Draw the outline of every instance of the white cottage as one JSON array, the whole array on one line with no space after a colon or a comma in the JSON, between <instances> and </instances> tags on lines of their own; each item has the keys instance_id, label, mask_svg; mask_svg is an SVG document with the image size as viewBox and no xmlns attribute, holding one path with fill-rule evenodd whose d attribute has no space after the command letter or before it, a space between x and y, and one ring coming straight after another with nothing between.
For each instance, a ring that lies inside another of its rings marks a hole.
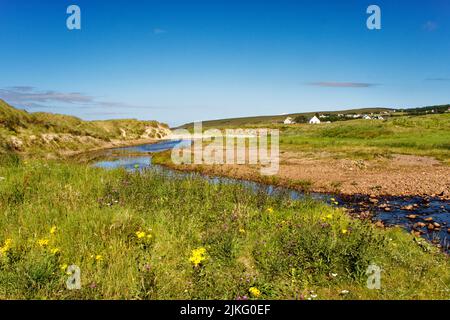
<instances>
[{"instance_id":1,"label":"white cottage","mask_svg":"<svg viewBox=\"0 0 450 320\"><path fill-rule=\"evenodd\" d=\"M309 124L320 124L321 122L317 116L312 117L309 121Z\"/></svg>"},{"instance_id":2,"label":"white cottage","mask_svg":"<svg viewBox=\"0 0 450 320\"><path fill-rule=\"evenodd\" d=\"M284 120L284 124L295 124L295 122L293 118L292 117L288 117Z\"/></svg>"}]
</instances>

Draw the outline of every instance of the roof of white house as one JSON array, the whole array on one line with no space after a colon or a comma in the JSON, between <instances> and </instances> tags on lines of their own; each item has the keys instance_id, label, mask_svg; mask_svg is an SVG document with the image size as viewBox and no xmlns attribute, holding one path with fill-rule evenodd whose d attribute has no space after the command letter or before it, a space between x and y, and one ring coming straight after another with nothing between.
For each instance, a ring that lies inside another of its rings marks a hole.
<instances>
[{"instance_id":1,"label":"roof of white house","mask_svg":"<svg viewBox=\"0 0 450 320\"><path fill-rule=\"evenodd\" d=\"M317 116L312 117L309 121L309 123L319 123L321 122Z\"/></svg>"},{"instance_id":2,"label":"roof of white house","mask_svg":"<svg viewBox=\"0 0 450 320\"><path fill-rule=\"evenodd\" d=\"M294 123L294 119L292 117L288 117L284 120L284 124L290 124Z\"/></svg>"}]
</instances>

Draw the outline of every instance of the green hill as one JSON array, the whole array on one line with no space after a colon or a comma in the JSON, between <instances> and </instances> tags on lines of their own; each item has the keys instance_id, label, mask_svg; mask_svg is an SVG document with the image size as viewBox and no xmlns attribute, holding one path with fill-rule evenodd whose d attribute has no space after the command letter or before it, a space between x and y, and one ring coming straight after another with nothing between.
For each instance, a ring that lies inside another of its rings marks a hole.
<instances>
[{"instance_id":1,"label":"green hill","mask_svg":"<svg viewBox=\"0 0 450 320\"><path fill-rule=\"evenodd\" d=\"M0 99L0 152L9 151L38 154L43 153L57 153L61 154L123 144L146 139L162 138L170 132L167 125L154 121L143 121L132 119L96 121L84 121L76 117L64 115L40 112L34 113L29 113L23 110L16 109Z\"/></svg>"},{"instance_id":2,"label":"green hill","mask_svg":"<svg viewBox=\"0 0 450 320\"><path fill-rule=\"evenodd\" d=\"M218 128L223 127L244 127L250 125L269 125L274 124L281 123L288 117L296 118L302 116L309 118L315 115L316 113L321 114L333 115L344 114L342 115L351 114L366 114L388 112L393 112L395 109L383 108L363 108L359 109L354 109L338 111L326 111L312 112L298 113L279 115L258 116L252 117L247 117L235 118L212 120L202 122L204 127L214 127ZM193 123L187 123L179 127L182 128L189 128L193 126Z\"/></svg>"}]
</instances>

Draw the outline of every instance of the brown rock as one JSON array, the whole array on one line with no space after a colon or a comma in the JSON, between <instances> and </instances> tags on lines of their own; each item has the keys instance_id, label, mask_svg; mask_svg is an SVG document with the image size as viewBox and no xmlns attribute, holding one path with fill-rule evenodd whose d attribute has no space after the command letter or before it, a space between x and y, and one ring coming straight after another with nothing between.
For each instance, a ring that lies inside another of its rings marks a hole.
<instances>
[{"instance_id":1,"label":"brown rock","mask_svg":"<svg viewBox=\"0 0 450 320\"><path fill-rule=\"evenodd\" d=\"M435 229L434 225L430 223L429 225L428 223L427 229L430 230L434 230Z\"/></svg>"},{"instance_id":2,"label":"brown rock","mask_svg":"<svg viewBox=\"0 0 450 320\"><path fill-rule=\"evenodd\" d=\"M417 217L417 215L407 215L406 217L409 219L416 219Z\"/></svg>"},{"instance_id":3,"label":"brown rock","mask_svg":"<svg viewBox=\"0 0 450 320\"><path fill-rule=\"evenodd\" d=\"M401 211L402 210L412 211L414 208L414 206L413 205L408 205L401 207Z\"/></svg>"},{"instance_id":4,"label":"brown rock","mask_svg":"<svg viewBox=\"0 0 450 320\"><path fill-rule=\"evenodd\" d=\"M448 228L447 231L450 235L450 228Z\"/></svg>"},{"instance_id":5,"label":"brown rock","mask_svg":"<svg viewBox=\"0 0 450 320\"><path fill-rule=\"evenodd\" d=\"M411 230L411 234L417 237L420 237L421 233L418 231Z\"/></svg>"},{"instance_id":6,"label":"brown rock","mask_svg":"<svg viewBox=\"0 0 450 320\"><path fill-rule=\"evenodd\" d=\"M433 224L435 228L440 228L441 226L439 223L435 222Z\"/></svg>"},{"instance_id":7,"label":"brown rock","mask_svg":"<svg viewBox=\"0 0 450 320\"><path fill-rule=\"evenodd\" d=\"M415 223L413 227L416 228L422 228L426 226L426 224L422 222L417 222L419 223Z\"/></svg>"},{"instance_id":8,"label":"brown rock","mask_svg":"<svg viewBox=\"0 0 450 320\"><path fill-rule=\"evenodd\" d=\"M381 221L377 221L375 224L376 227L380 228L384 228L385 227L383 222Z\"/></svg>"},{"instance_id":9,"label":"brown rock","mask_svg":"<svg viewBox=\"0 0 450 320\"><path fill-rule=\"evenodd\" d=\"M433 218L431 217L427 217L429 218L425 218L424 221L429 222L433 221Z\"/></svg>"}]
</instances>

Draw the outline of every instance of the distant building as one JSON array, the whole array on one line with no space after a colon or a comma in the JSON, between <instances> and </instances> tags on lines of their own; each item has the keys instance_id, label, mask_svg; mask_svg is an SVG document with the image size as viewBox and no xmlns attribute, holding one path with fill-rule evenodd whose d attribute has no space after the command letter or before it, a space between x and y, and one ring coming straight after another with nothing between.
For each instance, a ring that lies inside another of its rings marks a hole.
<instances>
[{"instance_id":1,"label":"distant building","mask_svg":"<svg viewBox=\"0 0 450 320\"><path fill-rule=\"evenodd\" d=\"M321 122L317 116L312 117L309 121L309 124L320 124Z\"/></svg>"},{"instance_id":2,"label":"distant building","mask_svg":"<svg viewBox=\"0 0 450 320\"><path fill-rule=\"evenodd\" d=\"M288 117L284 120L284 124L295 124L295 122L293 118L292 117Z\"/></svg>"},{"instance_id":3,"label":"distant building","mask_svg":"<svg viewBox=\"0 0 450 320\"><path fill-rule=\"evenodd\" d=\"M364 114L363 119L367 120L371 120L372 119L369 115L365 115Z\"/></svg>"}]
</instances>

